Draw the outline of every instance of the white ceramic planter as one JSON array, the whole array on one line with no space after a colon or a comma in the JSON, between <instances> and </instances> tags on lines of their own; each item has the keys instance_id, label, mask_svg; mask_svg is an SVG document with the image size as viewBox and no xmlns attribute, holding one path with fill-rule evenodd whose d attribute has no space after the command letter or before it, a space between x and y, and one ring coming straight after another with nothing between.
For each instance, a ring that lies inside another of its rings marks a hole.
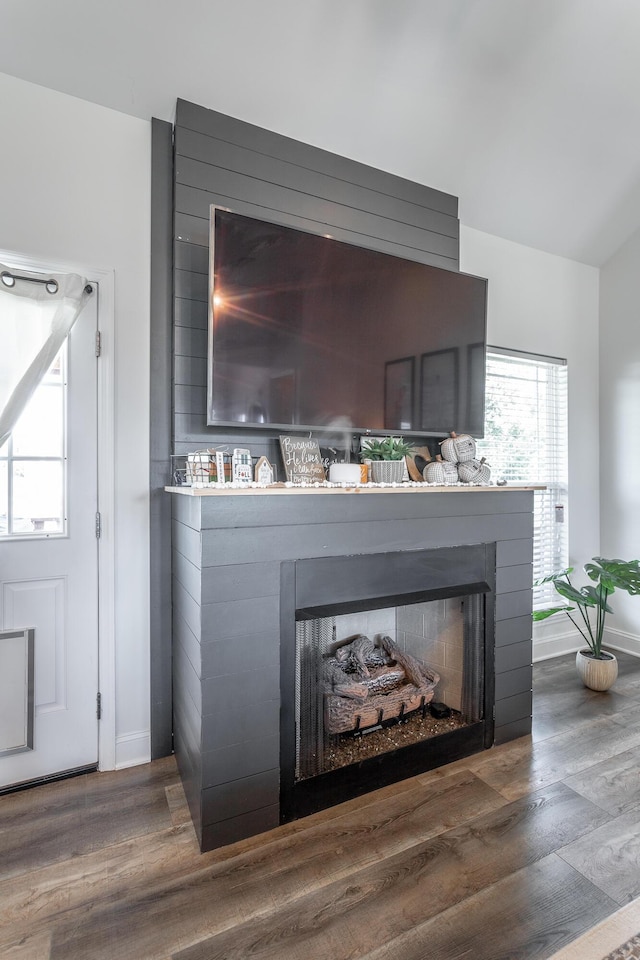
<instances>
[{"instance_id":1,"label":"white ceramic planter","mask_svg":"<svg viewBox=\"0 0 640 960\"><path fill-rule=\"evenodd\" d=\"M616 657L612 654L606 651L606 659L596 659L590 656L584 651L578 651L576 655L576 669L581 680L588 688L597 691L606 691L612 686L618 676L618 663Z\"/></svg>"}]
</instances>

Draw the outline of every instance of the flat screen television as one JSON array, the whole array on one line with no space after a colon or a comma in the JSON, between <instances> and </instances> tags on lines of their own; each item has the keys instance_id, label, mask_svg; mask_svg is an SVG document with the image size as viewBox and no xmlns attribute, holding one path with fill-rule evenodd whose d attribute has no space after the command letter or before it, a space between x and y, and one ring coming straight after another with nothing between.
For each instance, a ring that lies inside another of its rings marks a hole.
<instances>
[{"instance_id":1,"label":"flat screen television","mask_svg":"<svg viewBox=\"0 0 640 960\"><path fill-rule=\"evenodd\" d=\"M211 215L208 398L209 425L321 431L345 424L355 433L378 435L442 435L452 431L483 435L487 280L433 266L212 206Z\"/></svg>"}]
</instances>

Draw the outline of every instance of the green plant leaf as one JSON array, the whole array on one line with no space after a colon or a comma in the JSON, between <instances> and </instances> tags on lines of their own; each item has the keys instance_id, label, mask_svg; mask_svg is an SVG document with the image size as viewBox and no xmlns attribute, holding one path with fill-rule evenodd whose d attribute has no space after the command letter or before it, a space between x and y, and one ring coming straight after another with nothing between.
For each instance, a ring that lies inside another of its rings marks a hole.
<instances>
[{"instance_id":1,"label":"green plant leaf","mask_svg":"<svg viewBox=\"0 0 640 960\"><path fill-rule=\"evenodd\" d=\"M595 607L600 605L597 601L582 591L592 589L594 588L583 588L579 590L563 580L554 581L555 589L559 595L577 605Z\"/></svg>"},{"instance_id":2,"label":"green plant leaf","mask_svg":"<svg viewBox=\"0 0 640 960\"><path fill-rule=\"evenodd\" d=\"M547 608L540 610L533 610L532 617L534 621L541 621L561 612L567 612L575 610L575 607L565 605L563 606Z\"/></svg>"},{"instance_id":3,"label":"green plant leaf","mask_svg":"<svg viewBox=\"0 0 640 960\"><path fill-rule=\"evenodd\" d=\"M534 581L534 586L539 586L550 582L554 582L558 579L566 577L573 572L574 568L572 567L568 567L563 570L556 573L545 576Z\"/></svg>"}]
</instances>

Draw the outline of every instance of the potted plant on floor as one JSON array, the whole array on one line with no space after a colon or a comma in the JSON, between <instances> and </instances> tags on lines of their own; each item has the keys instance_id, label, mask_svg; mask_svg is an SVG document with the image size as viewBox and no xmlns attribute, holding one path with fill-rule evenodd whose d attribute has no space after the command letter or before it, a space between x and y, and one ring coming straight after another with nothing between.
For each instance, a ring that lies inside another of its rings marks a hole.
<instances>
[{"instance_id":1,"label":"potted plant on floor","mask_svg":"<svg viewBox=\"0 0 640 960\"><path fill-rule=\"evenodd\" d=\"M364 439L360 455L362 462L371 461L371 479L375 482L380 483L403 482L405 466L405 457L411 453L413 447L401 438L387 437L381 440L375 439Z\"/></svg>"},{"instance_id":2,"label":"potted plant on floor","mask_svg":"<svg viewBox=\"0 0 640 960\"><path fill-rule=\"evenodd\" d=\"M583 568L593 583L578 589L571 582L572 567L536 581L536 586L548 582L553 584L558 594L570 603L533 612L533 621L542 621L558 613L565 613L577 629L587 644L587 649L579 650L576 656L577 671L584 684L591 689L599 691L608 690L615 681L618 671L617 658L602 648L606 615L613 612L608 602L609 597L618 589L633 595L640 593L640 561L609 560L596 556ZM576 617L571 615L577 611Z\"/></svg>"}]
</instances>

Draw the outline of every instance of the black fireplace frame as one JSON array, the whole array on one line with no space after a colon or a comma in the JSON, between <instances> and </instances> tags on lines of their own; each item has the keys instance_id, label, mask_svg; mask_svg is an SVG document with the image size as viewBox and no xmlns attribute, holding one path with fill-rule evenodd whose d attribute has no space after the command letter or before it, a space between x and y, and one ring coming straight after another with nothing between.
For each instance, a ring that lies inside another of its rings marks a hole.
<instances>
[{"instance_id":1,"label":"black fireplace frame","mask_svg":"<svg viewBox=\"0 0 640 960\"><path fill-rule=\"evenodd\" d=\"M401 780L427 771L489 748L494 742L495 686L495 609L496 543L490 542L470 545L285 561L281 563L280 618L280 671L281 693L280 728L280 822L285 823ZM305 780L295 781L296 747L295 722L295 625L297 620L419 602L483 593L485 626L483 719L460 729Z\"/></svg>"}]
</instances>

